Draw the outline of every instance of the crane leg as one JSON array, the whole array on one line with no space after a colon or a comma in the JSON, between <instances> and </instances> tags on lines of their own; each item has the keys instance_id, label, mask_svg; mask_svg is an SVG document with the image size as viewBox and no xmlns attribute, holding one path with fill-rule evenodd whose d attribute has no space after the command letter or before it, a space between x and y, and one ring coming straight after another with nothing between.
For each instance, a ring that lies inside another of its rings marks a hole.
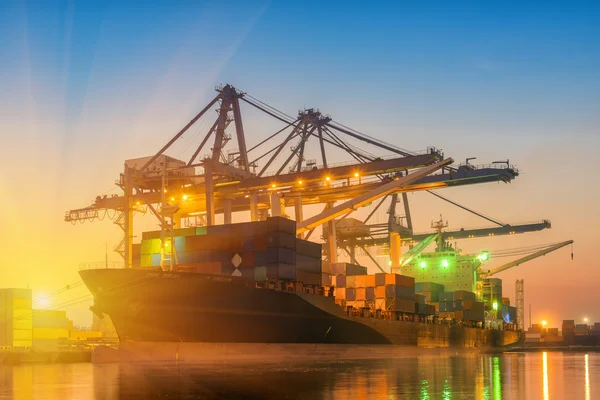
<instances>
[{"instance_id":1,"label":"crane leg","mask_svg":"<svg viewBox=\"0 0 600 400\"><path fill-rule=\"evenodd\" d=\"M390 232L390 244L389 242L390 249L391 269L392 273L400 273L401 246L401 240L400 235L396 232Z\"/></svg>"}]
</instances>

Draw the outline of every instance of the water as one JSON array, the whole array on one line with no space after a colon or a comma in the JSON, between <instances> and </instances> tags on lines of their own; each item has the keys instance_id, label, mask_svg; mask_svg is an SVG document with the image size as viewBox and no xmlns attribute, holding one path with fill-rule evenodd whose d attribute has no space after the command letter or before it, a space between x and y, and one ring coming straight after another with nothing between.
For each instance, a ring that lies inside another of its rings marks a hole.
<instances>
[{"instance_id":1,"label":"water","mask_svg":"<svg viewBox=\"0 0 600 400\"><path fill-rule=\"evenodd\" d=\"M487 355L426 356L387 360L298 364L292 363L273 365L219 365L215 367L169 364L114 364L96 365L88 364L0 366L0 399L189 399L452 399L600 399L600 354L568 353L516 353L495 356Z\"/></svg>"}]
</instances>

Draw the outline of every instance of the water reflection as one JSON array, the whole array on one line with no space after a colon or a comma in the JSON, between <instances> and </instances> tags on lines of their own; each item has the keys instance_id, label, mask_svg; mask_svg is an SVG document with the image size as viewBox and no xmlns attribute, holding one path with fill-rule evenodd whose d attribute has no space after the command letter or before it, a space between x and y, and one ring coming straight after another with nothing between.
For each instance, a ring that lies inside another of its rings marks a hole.
<instances>
[{"instance_id":1,"label":"water reflection","mask_svg":"<svg viewBox=\"0 0 600 400\"><path fill-rule=\"evenodd\" d=\"M97 365L85 364L59 365L0 366L0 398L29 399L35 398L48 399L138 399L157 398L180 399L278 399L282 398L326 400L349 399L473 399L598 398L600 394L590 383L590 377L600 374L600 355L546 353L538 354L428 356L409 357L393 360L383 360L301 364L293 363L274 365L217 365L212 367L184 364L122 364Z\"/></svg>"},{"instance_id":2,"label":"water reflection","mask_svg":"<svg viewBox=\"0 0 600 400\"><path fill-rule=\"evenodd\" d=\"M549 398L549 394L548 373L548 359L547 352L543 352L542 358L542 362L543 388L543 396L544 400L548 400Z\"/></svg>"},{"instance_id":3,"label":"water reflection","mask_svg":"<svg viewBox=\"0 0 600 400\"><path fill-rule=\"evenodd\" d=\"M591 399L590 390L589 369L589 355L585 353L585 398L586 400L590 400Z\"/></svg>"}]
</instances>

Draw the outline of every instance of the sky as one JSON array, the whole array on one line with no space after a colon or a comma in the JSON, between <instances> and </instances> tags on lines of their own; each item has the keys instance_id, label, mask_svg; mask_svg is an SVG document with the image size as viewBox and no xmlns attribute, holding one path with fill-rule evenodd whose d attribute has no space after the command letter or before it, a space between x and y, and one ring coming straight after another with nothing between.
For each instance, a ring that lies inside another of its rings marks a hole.
<instances>
[{"instance_id":1,"label":"sky","mask_svg":"<svg viewBox=\"0 0 600 400\"><path fill-rule=\"evenodd\" d=\"M0 241L5 247L0 262L0 287L31 287L36 298L78 281L79 264L104 260L105 248L113 248L120 240L119 229L108 220L72 225L63 222L64 211L89 205L97 195L119 193L114 184L126 159L154 154L213 97L215 85L228 83L293 116L300 109L314 106L343 124L405 149L420 150L433 145L458 161L473 156L477 164L508 159L520 169L520 176L510 184L490 184L445 190L440 194L508 223L551 219L552 230L515 237L462 241L458 246L472 253L575 239L573 262L566 248L499 275L514 302L514 279L525 279L525 302L532 305L534 322L545 318L554 327L564 319L600 321L600 301L596 229L600 224L599 198L600 88L600 4L590 1L537 2L533 1L445 2L368 2L208 1L30 2L6 0L0 3L0 155L6 167L0 177ZM442 214L452 227L482 226L488 223L420 192L410 195L417 230L427 230L431 221ZM248 110L245 123L249 143L255 143L277 129L275 122ZM90 323L89 301L68 306L69 316L82 326ZM51 300L57 306L87 293L81 286ZM180 156L196 142L193 135L169 155ZM136 229L155 229L154 223L145 219Z\"/></svg>"}]
</instances>

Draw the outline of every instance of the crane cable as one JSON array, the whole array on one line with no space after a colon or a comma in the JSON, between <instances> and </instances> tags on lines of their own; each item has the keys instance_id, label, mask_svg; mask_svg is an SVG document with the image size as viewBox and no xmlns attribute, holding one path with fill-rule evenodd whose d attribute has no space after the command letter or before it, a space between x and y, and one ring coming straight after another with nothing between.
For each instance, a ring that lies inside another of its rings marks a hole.
<instances>
[{"instance_id":1,"label":"crane cable","mask_svg":"<svg viewBox=\"0 0 600 400\"><path fill-rule=\"evenodd\" d=\"M509 225L502 222L495 220L492 218L484 215L465 206L463 206L430 190L426 190L426 192L445 201L473 214L489 221L502 227L510 226Z\"/></svg>"}]
</instances>

